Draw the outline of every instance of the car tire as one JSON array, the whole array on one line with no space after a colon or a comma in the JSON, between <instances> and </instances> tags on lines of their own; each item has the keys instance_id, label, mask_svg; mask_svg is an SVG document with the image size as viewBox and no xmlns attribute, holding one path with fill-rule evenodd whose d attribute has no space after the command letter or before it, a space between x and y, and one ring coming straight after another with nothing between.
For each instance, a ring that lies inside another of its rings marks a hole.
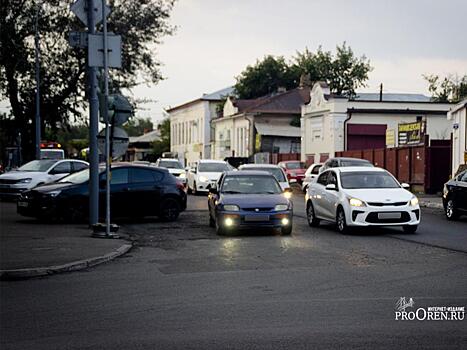
<instances>
[{"instance_id":1,"label":"car tire","mask_svg":"<svg viewBox=\"0 0 467 350\"><path fill-rule=\"evenodd\" d=\"M459 215L457 210L456 207L455 203L453 199L448 199L445 209L445 215L448 220L455 220L457 219Z\"/></svg>"},{"instance_id":2,"label":"car tire","mask_svg":"<svg viewBox=\"0 0 467 350\"><path fill-rule=\"evenodd\" d=\"M403 227L403 231L406 233L412 234L416 233L418 226L419 225L404 225Z\"/></svg>"},{"instance_id":3,"label":"car tire","mask_svg":"<svg viewBox=\"0 0 467 350\"><path fill-rule=\"evenodd\" d=\"M338 207L336 215L336 226L338 231L342 234L346 234L350 231L346 223L345 213L342 207Z\"/></svg>"},{"instance_id":4,"label":"car tire","mask_svg":"<svg viewBox=\"0 0 467 350\"><path fill-rule=\"evenodd\" d=\"M290 226L282 227L281 230L281 235L286 236L291 235L292 231L292 225L288 225Z\"/></svg>"},{"instance_id":5,"label":"car tire","mask_svg":"<svg viewBox=\"0 0 467 350\"><path fill-rule=\"evenodd\" d=\"M319 226L320 222L320 220L316 218L315 214L314 213L314 208L312 203L310 202L308 202L306 211L307 217L307 221L309 226L311 227L315 227Z\"/></svg>"},{"instance_id":6,"label":"car tire","mask_svg":"<svg viewBox=\"0 0 467 350\"><path fill-rule=\"evenodd\" d=\"M173 198L168 198L164 200L163 200L160 211L160 213L159 217L164 221L168 222L175 221L178 217L180 213L180 203L176 200Z\"/></svg>"},{"instance_id":7,"label":"car tire","mask_svg":"<svg viewBox=\"0 0 467 350\"><path fill-rule=\"evenodd\" d=\"M215 226L216 228L216 223L214 219L212 217L210 213L209 214L209 226L214 228Z\"/></svg>"}]
</instances>

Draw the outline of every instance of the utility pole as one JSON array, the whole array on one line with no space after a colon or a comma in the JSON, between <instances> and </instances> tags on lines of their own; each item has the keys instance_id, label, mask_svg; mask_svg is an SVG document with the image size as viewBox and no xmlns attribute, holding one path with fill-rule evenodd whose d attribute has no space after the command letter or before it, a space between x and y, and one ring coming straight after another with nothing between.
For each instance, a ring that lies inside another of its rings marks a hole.
<instances>
[{"instance_id":1,"label":"utility pole","mask_svg":"<svg viewBox=\"0 0 467 350\"><path fill-rule=\"evenodd\" d=\"M97 93L97 79L96 75L97 71L97 67L90 67L88 64L89 101L89 141L90 150L89 154L90 170L89 193L89 224L92 226L98 223L99 207L99 158L97 138L99 121L98 117L99 103ZM94 0L87 0L88 34L95 34L95 11Z\"/></svg>"},{"instance_id":2,"label":"utility pole","mask_svg":"<svg viewBox=\"0 0 467 350\"><path fill-rule=\"evenodd\" d=\"M35 45L35 73L36 85L35 108L35 159L40 159L41 128L40 105L40 52L39 39L38 22L40 9L39 0L36 0L35 28L35 39L34 37Z\"/></svg>"}]
</instances>

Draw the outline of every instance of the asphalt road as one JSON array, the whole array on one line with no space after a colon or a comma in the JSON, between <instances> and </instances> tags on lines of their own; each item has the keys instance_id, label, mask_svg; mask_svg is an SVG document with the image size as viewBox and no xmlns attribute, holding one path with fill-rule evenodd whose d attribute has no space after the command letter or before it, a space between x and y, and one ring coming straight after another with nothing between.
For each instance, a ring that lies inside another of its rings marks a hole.
<instances>
[{"instance_id":1,"label":"asphalt road","mask_svg":"<svg viewBox=\"0 0 467 350\"><path fill-rule=\"evenodd\" d=\"M143 223L126 223L124 229L137 244L129 254L110 263L85 271L32 280L0 283L0 348L5 349L308 349L314 348L346 349L465 349L467 345L467 321L395 321L395 303L401 297L414 298L414 308L434 306L467 306L467 220L451 224L437 211L422 210L423 223L416 235L407 235L395 230L371 230L352 235L339 235L330 224L317 228L309 228L299 209L301 197L295 199L294 231L291 237L281 237L278 233L250 232L230 237L217 237L207 223L206 198L189 196L189 209L173 225L148 219Z\"/></svg>"}]
</instances>

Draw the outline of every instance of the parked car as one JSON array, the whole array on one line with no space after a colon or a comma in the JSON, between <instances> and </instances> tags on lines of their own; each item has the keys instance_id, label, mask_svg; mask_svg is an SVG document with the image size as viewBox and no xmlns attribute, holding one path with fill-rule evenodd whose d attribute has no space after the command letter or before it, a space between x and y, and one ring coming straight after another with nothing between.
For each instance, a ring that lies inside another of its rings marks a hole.
<instances>
[{"instance_id":1,"label":"parked car","mask_svg":"<svg viewBox=\"0 0 467 350\"><path fill-rule=\"evenodd\" d=\"M269 164L244 164L239 167L238 170L253 171L266 171L273 175L279 183L281 187L284 191L290 191L291 189L285 172L282 168L277 165Z\"/></svg>"},{"instance_id":2,"label":"parked car","mask_svg":"<svg viewBox=\"0 0 467 350\"><path fill-rule=\"evenodd\" d=\"M111 169L111 209L112 217L132 217L157 216L166 221L172 221L176 220L180 212L186 209L186 194L183 187L166 169L126 163L114 163ZM70 175L52 184L43 185L22 193L17 203L17 210L20 215L42 218L62 218L73 221L84 219L88 214L89 188L89 169ZM99 204L100 215L105 216L105 188L106 184L105 169L101 166L99 178L100 192Z\"/></svg>"},{"instance_id":3,"label":"parked car","mask_svg":"<svg viewBox=\"0 0 467 350\"><path fill-rule=\"evenodd\" d=\"M169 173L170 173L175 176L178 180L184 184L186 184L186 172L183 166L179 160L174 158L160 158L156 161L155 165L156 167L160 167L168 169Z\"/></svg>"},{"instance_id":4,"label":"parked car","mask_svg":"<svg viewBox=\"0 0 467 350\"><path fill-rule=\"evenodd\" d=\"M89 164L84 161L67 159L63 160L51 159L46 159L42 160L34 160L25 164L17 169L0 175L0 196L4 198L17 198L22 192L35 187L35 186L50 183L56 181L68 175L88 168Z\"/></svg>"},{"instance_id":5,"label":"parked car","mask_svg":"<svg viewBox=\"0 0 467 350\"><path fill-rule=\"evenodd\" d=\"M196 161L194 165L188 170L187 175L187 180L188 192L195 194L198 192L208 192L210 186L218 181L222 173L227 171L235 169L225 161L203 159L203 160Z\"/></svg>"},{"instance_id":6,"label":"parked car","mask_svg":"<svg viewBox=\"0 0 467 350\"><path fill-rule=\"evenodd\" d=\"M326 161L319 170L320 173L330 168L356 166L371 167L375 167L372 163L367 160L363 159L346 157L334 157L336 158L331 158Z\"/></svg>"},{"instance_id":7,"label":"parked car","mask_svg":"<svg viewBox=\"0 0 467 350\"><path fill-rule=\"evenodd\" d=\"M335 222L338 230L343 233L347 232L350 227L381 226L402 226L404 231L408 233L415 233L420 222L420 209L417 197L407 190L408 184L401 184L388 172L382 168L342 167L325 170L320 174L316 182L310 185L305 196L307 220L310 226L318 226L321 220Z\"/></svg>"},{"instance_id":8,"label":"parked car","mask_svg":"<svg viewBox=\"0 0 467 350\"><path fill-rule=\"evenodd\" d=\"M443 190L443 204L445 212L446 218L449 220L453 220L457 219L460 215L467 215L467 169L456 176L445 184Z\"/></svg>"},{"instance_id":9,"label":"parked car","mask_svg":"<svg viewBox=\"0 0 467 350\"><path fill-rule=\"evenodd\" d=\"M290 183L297 182L301 184L305 176L305 171L306 171L304 163L299 161L283 161L278 163L278 167L279 165L282 169L283 168Z\"/></svg>"},{"instance_id":10,"label":"parked car","mask_svg":"<svg viewBox=\"0 0 467 350\"><path fill-rule=\"evenodd\" d=\"M322 163L315 163L308 167L308 168L305 173L305 177L302 183L302 191L305 193L310 183L315 182L319 173L319 171L322 165Z\"/></svg>"},{"instance_id":11,"label":"parked car","mask_svg":"<svg viewBox=\"0 0 467 350\"><path fill-rule=\"evenodd\" d=\"M244 229L261 227L266 228L280 228L283 235L289 235L292 231L292 217L293 211L291 201L283 195L283 190L274 176L264 171L241 171L232 171L224 173L216 184L209 189L210 193L208 197L209 223L211 227L216 227L217 234L222 235Z\"/></svg>"}]
</instances>

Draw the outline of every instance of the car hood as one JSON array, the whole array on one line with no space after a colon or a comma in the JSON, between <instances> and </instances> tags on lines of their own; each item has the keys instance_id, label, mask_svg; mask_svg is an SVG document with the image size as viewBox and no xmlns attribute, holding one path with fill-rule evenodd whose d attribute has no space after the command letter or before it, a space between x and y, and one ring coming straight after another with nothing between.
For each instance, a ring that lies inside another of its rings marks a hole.
<instances>
[{"instance_id":1,"label":"car hood","mask_svg":"<svg viewBox=\"0 0 467 350\"><path fill-rule=\"evenodd\" d=\"M20 171L13 171L0 175L0 179L19 180L19 179L28 178L36 178L42 176L44 176L45 172L40 172Z\"/></svg>"},{"instance_id":2,"label":"car hood","mask_svg":"<svg viewBox=\"0 0 467 350\"><path fill-rule=\"evenodd\" d=\"M412 193L406 190L401 188L389 189L344 189L344 192L348 195L366 202L386 202L390 203L395 202L407 202L413 197Z\"/></svg>"},{"instance_id":3,"label":"car hood","mask_svg":"<svg viewBox=\"0 0 467 350\"><path fill-rule=\"evenodd\" d=\"M198 175L198 177L203 176L210 180L218 180L222 174L222 172L200 172L196 175Z\"/></svg>"},{"instance_id":4,"label":"car hood","mask_svg":"<svg viewBox=\"0 0 467 350\"><path fill-rule=\"evenodd\" d=\"M233 204L237 205L241 208L248 207L248 208L255 207L261 208L268 207L273 207L278 204L288 204L290 201L281 194L250 194L252 195L244 194L221 194L221 201L224 205L227 204Z\"/></svg>"}]
</instances>

